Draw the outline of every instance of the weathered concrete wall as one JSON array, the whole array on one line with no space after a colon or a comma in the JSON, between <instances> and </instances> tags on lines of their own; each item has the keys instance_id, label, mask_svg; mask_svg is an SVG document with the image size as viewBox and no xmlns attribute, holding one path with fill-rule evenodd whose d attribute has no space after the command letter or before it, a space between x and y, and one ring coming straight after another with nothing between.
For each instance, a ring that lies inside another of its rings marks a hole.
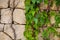
<instances>
[{"instance_id":1,"label":"weathered concrete wall","mask_svg":"<svg viewBox=\"0 0 60 40\"><path fill-rule=\"evenodd\" d=\"M25 17L25 12L24 7L25 9L24 5L24 1L26 0L0 0L0 40L25 40L23 33L25 29L25 20L26 22Z\"/></svg>"}]
</instances>

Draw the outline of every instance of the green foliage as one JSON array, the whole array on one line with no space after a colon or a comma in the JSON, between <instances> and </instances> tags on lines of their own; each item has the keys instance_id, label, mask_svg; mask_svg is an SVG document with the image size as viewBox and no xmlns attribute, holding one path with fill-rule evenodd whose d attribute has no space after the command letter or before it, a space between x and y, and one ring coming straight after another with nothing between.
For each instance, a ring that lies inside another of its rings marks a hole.
<instances>
[{"instance_id":1,"label":"green foliage","mask_svg":"<svg viewBox=\"0 0 60 40\"><path fill-rule=\"evenodd\" d=\"M55 22L56 20L55 24L56 22L56 27L60 27L57 25L60 24L60 13L55 16Z\"/></svg>"},{"instance_id":2,"label":"green foliage","mask_svg":"<svg viewBox=\"0 0 60 40\"><path fill-rule=\"evenodd\" d=\"M48 4L48 0L44 0L44 3L47 4Z\"/></svg>"},{"instance_id":3,"label":"green foliage","mask_svg":"<svg viewBox=\"0 0 60 40\"><path fill-rule=\"evenodd\" d=\"M49 27L42 32L42 37L46 39L48 39L50 34L57 35L57 30L56 32L55 28L51 27Z\"/></svg>"},{"instance_id":4,"label":"green foliage","mask_svg":"<svg viewBox=\"0 0 60 40\"><path fill-rule=\"evenodd\" d=\"M56 5L59 6L60 6L60 0L56 0Z\"/></svg>"},{"instance_id":5,"label":"green foliage","mask_svg":"<svg viewBox=\"0 0 60 40\"><path fill-rule=\"evenodd\" d=\"M40 5L38 4L42 1L40 0L26 0L25 3L26 8L25 6L26 11L25 16L26 14L26 25L24 34L27 39L28 40L38 40L38 36L39 30L38 29L39 27L38 22L39 18L38 20L39 17L40 16L39 14L39 7L36 5ZM39 16L36 16L38 15L39 15Z\"/></svg>"},{"instance_id":6,"label":"green foliage","mask_svg":"<svg viewBox=\"0 0 60 40\"><path fill-rule=\"evenodd\" d=\"M49 37L50 34L54 34L54 36L57 35L57 31L55 30L55 27L60 23L60 14L58 13L58 16L55 11L51 11L47 9L46 11L44 10L44 11L40 11L40 7L39 7L40 6L40 3L44 2L45 4L48 4L48 0L25 0L25 10L26 10L25 16L26 16L26 25L25 25L25 32L24 32L24 35L26 37L26 40L38 40L38 35L40 33L40 28L45 28L46 25L46 29L43 29L44 31L42 32L42 37L43 37L43 39L45 39L45 40L50 40ZM51 16L55 16L55 21L56 21L56 24L55 24L53 26L52 25L48 26L48 24L52 24L50 23L50 18ZM56 5L60 5L59 1L60 2L59 0L55 0L56 1ZM50 6L53 5L50 3L51 4ZM48 11L47 11L48 10ZM49 11L49 12L48 12Z\"/></svg>"},{"instance_id":7,"label":"green foliage","mask_svg":"<svg viewBox=\"0 0 60 40\"><path fill-rule=\"evenodd\" d=\"M57 24L59 24L60 22L60 15L56 15L55 18Z\"/></svg>"},{"instance_id":8,"label":"green foliage","mask_svg":"<svg viewBox=\"0 0 60 40\"><path fill-rule=\"evenodd\" d=\"M43 39L44 38L48 38L49 36L48 32L45 30L44 30L42 34Z\"/></svg>"},{"instance_id":9,"label":"green foliage","mask_svg":"<svg viewBox=\"0 0 60 40\"><path fill-rule=\"evenodd\" d=\"M50 11L50 16L55 16L56 14L56 12L54 11Z\"/></svg>"}]
</instances>

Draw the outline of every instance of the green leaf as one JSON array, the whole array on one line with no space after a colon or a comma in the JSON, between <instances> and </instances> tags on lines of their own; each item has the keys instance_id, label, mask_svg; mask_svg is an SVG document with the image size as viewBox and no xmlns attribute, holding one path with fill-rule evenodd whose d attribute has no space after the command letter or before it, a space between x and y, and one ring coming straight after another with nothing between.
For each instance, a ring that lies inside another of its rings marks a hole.
<instances>
[{"instance_id":1,"label":"green leaf","mask_svg":"<svg viewBox=\"0 0 60 40\"><path fill-rule=\"evenodd\" d=\"M35 15L35 11L33 9L31 12L33 16Z\"/></svg>"},{"instance_id":2,"label":"green leaf","mask_svg":"<svg viewBox=\"0 0 60 40\"><path fill-rule=\"evenodd\" d=\"M60 6L60 0L54 0L56 1L56 5L59 6Z\"/></svg>"},{"instance_id":3,"label":"green leaf","mask_svg":"<svg viewBox=\"0 0 60 40\"><path fill-rule=\"evenodd\" d=\"M56 12L54 11L50 11L50 15L52 16L55 16L56 14Z\"/></svg>"},{"instance_id":4,"label":"green leaf","mask_svg":"<svg viewBox=\"0 0 60 40\"><path fill-rule=\"evenodd\" d=\"M44 3L47 4L48 4L48 0L44 0Z\"/></svg>"},{"instance_id":5,"label":"green leaf","mask_svg":"<svg viewBox=\"0 0 60 40\"><path fill-rule=\"evenodd\" d=\"M30 30L28 31L27 29L24 33L25 36L29 38L30 37L32 37L32 31Z\"/></svg>"},{"instance_id":6,"label":"green leaf","mask_svg":"<svg viewBox=\"0 0 60 40\"><path fill-rule=\"evenodd\" d=\"M25 3L25 5L30 5L31 0L26 0Z\"/></svg>"},{"instance_id":7,"label":"green leaf","mask_svg":"<svg viewBox=\"0 0 60 40\"><path fill-rule=\"evenodd\" d=\"M36 18L34 18L35 25L36 24L38 23L38 19Z\"/></svg>"},{"instance_id":8,"label":"green leaf","mask_svg":"<svg viewBox=\"0 0 60 40\"><path fill-rule=\"evenodd\" d=\"M34 3L32 4L35 4L36 0L30 0Z\"/></svg>"},{"instance_id":9,"label":"green leaf","mask_svg":"<svg viewBox=\"0 0 60 40\"><path fill-rule=\"evenodd\" d=\"M25 7L26 12L31 8L28 6Z\"/></svg>"},{"instance_id":10,"label":"green leaf","mask_svg":"<svg viewBox=\"0 0 60 40\"><path fill-rule=\"evenodd\" d=\"M51 27L49 27L47 28L49 33L54 33L55 35L56 31L55 28Z\"/></svg>"},{"instance_id":11,"label":"green leaf","mask_svg":"<svg viewBox=\"0 0 60 40\"><path fill-rule=\"evenodd\" d=\"M41 15L40 20L41 25L43 25L45 23L45 19L43 15Z\"/></svg>"},{"instance_id":12,"label":"green leaf","mask_svg":"<svg viewBox=\"0 0 60 40\"><path fill-rule=\"evenodd\" d=\"M45 30L42 32L42 37L44 38L48 38L49 36L48 32Z\"/></svg>"},{"instance_id":13,"label":"green leaf","mask_svg":"<svg viewBox=\"0 0 60 40\"><path fill-rule=\"evenodd\" d=\"M40 3L44 0L37 0L37 3Z\"/></svg>"},{"instance_id":14,"label":"green leaf","mask_svg":"<svg viewBox=\"0 0 60 40\"><path fill-rule=\"evenodd\" d=\"M39 11L39 8L36 8L36 12Z\"/></svg>"},{"instance_id":15,"label":"green leaf","mask_svg":"<svg viewBox=\"0 0 60 40\"><path fill-rule=\"evenodd\" d=\"M38 36L39 32L38 30L35 30L35 35Z\"/></svg>"},{"instance_id":16,"label":"green leaf","mask_svg":"<svg viewBox=\"0 0 60 40\"><path fill-rule=\"evenodd\" d=\"M55 18L57 24L60 23L60 15L56 15Z\"/></svg>"}]
</instances>

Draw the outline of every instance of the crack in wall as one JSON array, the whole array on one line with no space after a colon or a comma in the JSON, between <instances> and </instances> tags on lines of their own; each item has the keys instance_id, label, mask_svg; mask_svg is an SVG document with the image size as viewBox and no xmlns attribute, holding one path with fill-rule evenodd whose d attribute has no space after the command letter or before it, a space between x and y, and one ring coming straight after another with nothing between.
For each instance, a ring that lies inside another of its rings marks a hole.
<instances>
[{"instance_id":1,"label":"crack in wall","mask_svg":"<svg viewBox=\"0 0 60 40\"><path fill-rule=\"evenodd\" d=\"M13 29L12 24L14 24L13 19L13 13L16 7L19 3L19 0L15 6L15 0L13 0L13 5L12 3L13 7L14 8L11 8L10 7L10 0L8 2L8 7L9 9L10 8L10 10L12 10L12 23L9 23L12 25L10 26L13 31L14 35L14 39L8 34L5 32L4 33L4 26L2 31L0 31L1 32L2 32L10 38L13 40L16 40L16 32L14 28ZM7 9L7 8L0 8L0 20L1 18L1 9ZM19 8L23 10L25 9L21 8ZM7 23L2 23L5 25ZM9 10L7 10L5 10L7 11ZM20 40L21 40L21 39L20 38Z\"/></svg>"}]
</instances>

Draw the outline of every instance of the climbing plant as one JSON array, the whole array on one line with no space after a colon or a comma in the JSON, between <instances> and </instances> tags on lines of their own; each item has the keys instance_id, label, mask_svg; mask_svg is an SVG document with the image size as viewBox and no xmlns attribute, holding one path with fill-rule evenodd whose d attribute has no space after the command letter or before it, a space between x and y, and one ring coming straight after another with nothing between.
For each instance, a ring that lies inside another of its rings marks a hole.
<instances>
[{"instance_id":1,"label":"climbing plant","mask_svg":"<svg viewBox=\"0 0 60 40\"><path fill-rule=\"evenodd\" d=\"M55 2L57 7L59 7L60 5L60 0L52 0L54 1L50 0L25 0L25 7L26 13L25 14L26 18L26 22L24 35L26 38L26 40L40 40L38 39L38 35L41 31L40 32L40 28L43 30L42 35L43 40L50 40L50 37L49 37L52 33L54 36L59 34L58 33L56 30L58 26L59 28L58 24L60 23L60 12L56 12L59 10L51 10L51 8L49 7L53 6L53 2ZM40 9L41 3L43 3L47 5L47 9ZM55 22L53 23L51 23L51 19L49 18L54 17L53 19L55 19ZM41 11L42 10L44 11Z\"/></svg>"}]
</instances>

